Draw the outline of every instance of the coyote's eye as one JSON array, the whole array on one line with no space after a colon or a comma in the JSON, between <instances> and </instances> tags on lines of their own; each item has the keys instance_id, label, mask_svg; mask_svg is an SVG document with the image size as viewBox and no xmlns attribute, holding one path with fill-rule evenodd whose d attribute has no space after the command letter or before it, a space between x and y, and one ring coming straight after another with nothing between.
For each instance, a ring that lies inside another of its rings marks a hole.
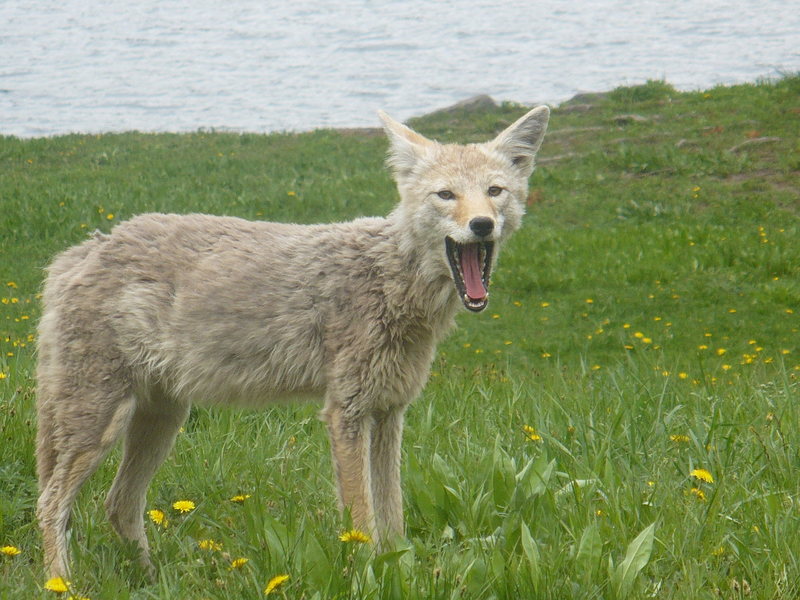
<instances>
[{"instance_id":1,"label":"coyote's eye","mask_svg":"<svg viewBox=\"0 0 800 600\"><path fill-rule=\"evenodd\" d=\"M494 197L499 196L502 192L503 190L504 189L498 186L490 186L487 191L488 195Z\"/></svg>"},{"instance_id":2,"label":"coyote's eye","mask_svg":"<svg viewBox=\"0 0 800 600\"><path fill-rule=\"evenodd\" d=\"M442 199L447 200L451 200L455 199L455 195L452 191L448 190L442 190L436 193Z\"/></svg>"}]
</instances>

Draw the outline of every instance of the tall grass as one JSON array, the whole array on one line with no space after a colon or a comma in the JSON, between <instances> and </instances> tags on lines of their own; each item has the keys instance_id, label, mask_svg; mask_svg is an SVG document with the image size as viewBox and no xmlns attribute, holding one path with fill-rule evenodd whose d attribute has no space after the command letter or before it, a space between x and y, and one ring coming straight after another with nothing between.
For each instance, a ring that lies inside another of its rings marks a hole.
<instances>
[{"instance_id":1,"label":"tall grass","mask_svg":"<svg viewBox=\"0 0 800 600\"><path fill-rule=\"evenodd\" d=\"M393 552L377 555L370 546L338 539L349 524L337 515L325 433L312 405L277 406L262 413L195 410L150 489L147 509L163 511L167 524L147 523L158 574L153 583L136 567L134 550L120 543L104 519L101 503L119 457L115 451L81 493L73 520L73 595L91 598L260 598L274 575L290 576L270 594L290 598L796 598L800 592L800 409L798 405L800 289L800 141L800 77L684 94L659 81L598 96L589 105L556 108L532 185L527 221L502 254L487 312L459 315L459 327L440 348L427 390L409 410L403 449L407 534ZM397 196L382 163L386 141L372 132L319 131L301 135L80 135L34 140L0 138L0 545L19 548L17 556L0 554L0 598L54 597L45 590L35 518L34 405L35 327L42 268L56 252L141 211L203 212L297 222L329 221L388 212ZM484 140L525 110L509 103L491 111L415 119L413 126L442 140ZM171 507L178 500L192 500L196 508L183 515Z\"/></svg>"}]
</instances>

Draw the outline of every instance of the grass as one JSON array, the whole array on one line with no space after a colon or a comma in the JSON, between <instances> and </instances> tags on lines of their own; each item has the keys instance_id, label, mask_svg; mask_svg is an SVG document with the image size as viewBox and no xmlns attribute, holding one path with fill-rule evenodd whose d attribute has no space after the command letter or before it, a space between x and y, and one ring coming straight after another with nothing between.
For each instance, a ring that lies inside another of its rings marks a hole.
<instances>
[{"instance_id":1,"label":"grass","mask_svg":"<svg viewBox=\"0 0 800 600\"><path fill-rule=\"evenodd\" d=\"M264 412L194 411L172 454L150 487L148 510L163 510L169 525L147 524L159 577L150 583L135 565L135 554L116 539L102 513L102 500L119 457L115 452L82 491L73 519L74 597L99 598L260 598L273 576L290 575L270 595L289 598L796 598L800 592L800 408L797 401L800 370L800 76L683 94L662 81L613 91L556 108L531 187L527 221L502 254L489 309L480 315L460 314L459 327L439 349L430 384L409 411L403 454L408 537L394 552L376 556L369 546L338 540L347 525L336 513L327 442L314 405L279 406ZM382 163L387 142L373 132L318 131L294 135L241 135L203 132L186 135L117 134L25 140L0 137L0 546L15 546L18 556L0 555L0 598L55 597L45 590L35 518L34 409L35 328L42 268L56 252L141 211L206 212L294 222L330 221L389 212L397 195ZM435 115L414 120L411 125L440 140L484 140L525 110L507 103L494 111ZM195 509L183 515L171 508L177 500L193 500ZM709 472L712 482L690 475L698 468Z\"/></svg>"}]
</instances>

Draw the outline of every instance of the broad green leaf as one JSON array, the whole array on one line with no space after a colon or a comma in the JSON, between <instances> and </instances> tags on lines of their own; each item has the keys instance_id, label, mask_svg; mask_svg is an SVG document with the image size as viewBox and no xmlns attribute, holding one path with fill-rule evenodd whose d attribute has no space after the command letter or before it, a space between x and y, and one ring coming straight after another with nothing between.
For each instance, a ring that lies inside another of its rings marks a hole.
<instances>
[{"instance_id":1,"label":"broad green leaf","mask_svg":"<svg viewBox=\"0 0 800 600\"><path fill-rule=\"evenodd\" d=\"M540 495L545 492L548 483L555 467L555 459L549 462L542 456L537 458L532 458L516 476L517 487L528 497L532 497Z\"/></svg>"},{"instance_id":2,"label":"broad green leaf","mask_svg":"<svg viewBox=\"0 0 800 600\"><path fill-rule=\"evenodd\" d=\"M500 445L499 437L496 442L493 455L492 476L492 484L493 498L495 505L498 510L503 510L508 506L515 488L516 480L516 472L514 462Z\"/></svg>"},{"instance_id":3,"label":"broad green leaf","mask_svg":"<svg viewBox=\"0 0 800 600\"><path fill-rule=\"evenodd\" d=\"M576 557L576 566L578 571L590 575L597 567L601 558L602 544L598 525L595 521L587 527L584 531L579 542Z\"/></svg>"},{"instance_id":4,"label":"broad green leaf","mask_svg":"<svg viewBox=\"0 0 800 600\"><path fill-rule=\"evenodd\" d=\"M521 525L520 537L523 550L527 558L530 569L531 580L535 583L538 582L540 575L540 556L538 547L529 530L524 521Z\"/></svg>"},{"instance_id":5,"label":"broad green leaf","mask_svg":"<svg viewBox=\"0 0 800 600\"><path fill-rule=\"evenodd\" d=\"M655 524L654 522L639 534L628 546L625 558L614 570L612 577L612 584L617 593L618 597L623 597L628 594L638 573L642 570L649 560L652 552L654 538Z\"/></svg>"}]
</instances>

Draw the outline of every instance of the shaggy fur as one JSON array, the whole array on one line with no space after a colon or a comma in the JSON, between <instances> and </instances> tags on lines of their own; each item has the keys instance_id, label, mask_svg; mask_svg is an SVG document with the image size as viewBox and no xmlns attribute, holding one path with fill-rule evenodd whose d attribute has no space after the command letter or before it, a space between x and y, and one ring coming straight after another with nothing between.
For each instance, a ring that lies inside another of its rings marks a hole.
<instances>
[{"instance_id":1,"label":"shaggy fur","mask_svg":"<svg viewBox=\"0 0 800 600\"><path fill-rule=\"evenodd\" d=\"M192 403L259 406L287 398L323 398L341 507L350 509L354 525L380 540L403 532L400 478L400 446L404 411L425 385L437 342L445 335L461 302L473 311L486 307L489 275L500 245L521 223L534 156L544 136L549 112L544 106L531 111L488 144L464 146L436 144L381 113L391 144L390 159L402 200L387 218L363 218L347 223L305 226L201 215L142 214L61 254L50 266L43 294L44 311L39 328L37 460L40 492L37 515L43 532L46 568L51 576L68 574L67 529L71 507L80 488L118 439L124 439L123 459L105 503L109 519L120 535L139 544L144 565L150 565L143 523L147 486L169 451Z\"/></svg>"}]
</instances>

